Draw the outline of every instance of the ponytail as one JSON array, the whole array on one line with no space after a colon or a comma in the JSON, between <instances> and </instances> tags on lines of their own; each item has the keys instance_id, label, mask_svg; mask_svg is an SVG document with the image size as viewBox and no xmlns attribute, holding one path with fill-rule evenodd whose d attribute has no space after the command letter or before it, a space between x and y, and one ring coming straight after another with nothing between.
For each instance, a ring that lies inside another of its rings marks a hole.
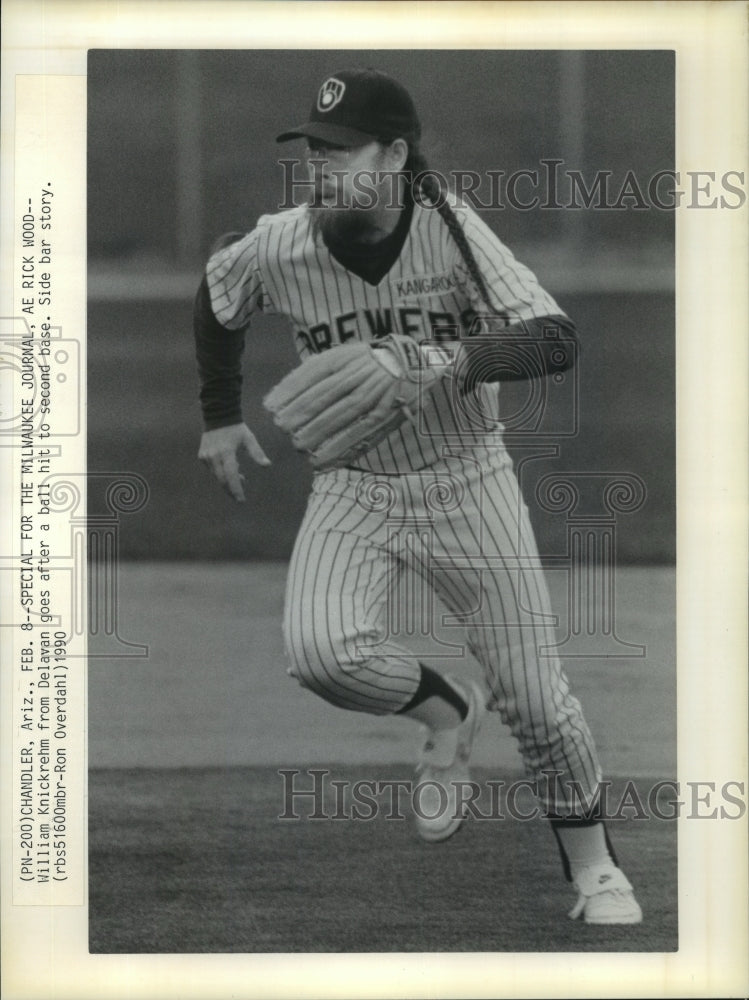
<instances>
[{"instance_id":1,"label":"ponytail","mask_svg":"<svg viewBox=\"0 0 749 1000\"><path fill-rule=\"evenodd\" d=\"M410 181L410 190L413 200L418 204L427 204L441 216L457 246L470 275L484 303L492 315L497 315L497 310L491 301L487 286L461 224L448 201L447 192L440 182L436 173L429 168L426 159L417 147L410 148L404 170Z\"/></svg>"}]
</instances>

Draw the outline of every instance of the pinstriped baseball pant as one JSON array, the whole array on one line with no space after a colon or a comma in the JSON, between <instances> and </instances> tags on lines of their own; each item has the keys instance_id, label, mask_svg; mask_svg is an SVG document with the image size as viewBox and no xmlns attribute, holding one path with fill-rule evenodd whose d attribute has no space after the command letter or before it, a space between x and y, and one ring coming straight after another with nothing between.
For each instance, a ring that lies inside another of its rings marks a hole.
<instances>
[{"instance_id":1,"label":"pinstriped baseball pant","mask_svg":"<svg viewBox=\"0 0 749 1000\"><path fill-rule=\"evenodd\" d=\"M340 470L316 475L310 500L291 558L285 601L284 636L292 674L300 683L338 707L376 714L393 713L407 705L419 685L420 668L417 656L405 646L397 627L404 589L420 614L430 614L431 594L436 593L452 616L450 623L462 625L461 640L481 664L490 693L489 707L497 710L517 740L528 777L536 782L544 807L564 815L575 808L567 803L566 783L574 780L588 802L593 800L601 777L595 748L578 700L573 697L553 646L555 640L547 588L529 518L508 456L497 456L451 456L422 471L395 476ZM558 782L547 781L542 772L557 771Z\"/></svg>"}]
</instances>

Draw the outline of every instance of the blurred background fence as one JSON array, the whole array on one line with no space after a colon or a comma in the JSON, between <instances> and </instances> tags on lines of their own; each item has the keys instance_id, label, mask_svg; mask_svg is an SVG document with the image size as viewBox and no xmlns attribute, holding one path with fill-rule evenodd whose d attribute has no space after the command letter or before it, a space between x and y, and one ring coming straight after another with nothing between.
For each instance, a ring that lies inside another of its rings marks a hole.
<instances>
[{"instance_id":1,"label":"blurred background fence","mask_svg":"<svg viewBox=\"0 0 749 1000\"><path fill-rule=\"evenodd\" d=\"M275 135L305 118L322 78L346 65L370 65L391 72L410 89L423 118L423 151L439 171L536 172L543 181L546 161L559 160L556 198L524 178L516 191L525 202L538 193L542 204L532 209L513 208L504 197L482 217L538 276L578 325L583 350L574 385L545 388L546 434L519 438L513 445L543 554L564 552L568 525L564 514L552 516L534 501L536 485L548 474L599 472L636 476L646 488L641 507L617 519L617 558L623 562L671 562L675 556L675 406L674 213L655 207L646 194L651 178L674 164L674 59L666 51L230 51L96 50L89 54L88 161L88 415L89 471L136 472L148 482L149 503L121 521L120 546L124 558L180 559L287 558L306 501L310 472L259 406L262 395L295 361L288 327L281 319L262 317L249 333L245 365L245 415L274 462L269 470L247 469L248 504L239 508L221 494L195 459L201 427L191 333L192 300L210 243L226 229L246 230L285 200L279 156L294 156L295 146L277 147ZM605 207L572 202L567 172L578 171L587 189L605 173L610 195ZM508 415L521 411L527 402L527 387L516 386L504 393ZM573 406L576 433L555 438L553 426L567 423ZM620 197L630 175L646 197ZM477 194L486 202L489 181Z\"/></svg>"}]
</instances>

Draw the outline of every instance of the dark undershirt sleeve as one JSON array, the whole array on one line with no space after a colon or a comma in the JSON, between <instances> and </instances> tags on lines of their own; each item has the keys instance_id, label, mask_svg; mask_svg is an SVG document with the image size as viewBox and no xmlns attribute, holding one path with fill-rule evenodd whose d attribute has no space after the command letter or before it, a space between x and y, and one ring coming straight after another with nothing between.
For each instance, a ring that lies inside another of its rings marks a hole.
<instances>
[{"instance_id":1,"label":"dark undershirt sleeve","mask_svg":"<svg viewBox=\"0 0 749 1000\"><path fill-rule=\"evenodd\" d=\"M568 370L576 363L580 348L574 323L562 314L532 319L514 327L510 326L498 333L478 337L474 344L469 337L462 342L468 359L464 364L465 380L463 387L466 392L481 382L515 381L544 376Z\"/></svg>"},{"instance_id":2,"label":"dark undershirt sleeve","mask_svg":"<svg viewBox=\"0 0 749 1000\"><path fill-rule=\"evenodd\" d=\"M200 399L205 429L210 430L242 422L241 394L242 390L242 357L244 346L245 330L233 331L222 326L216 319L212 309L206 278L204 277L198 290L194 304L193 321L196 354L200 386Z\"/></svg>"}]
</instances>

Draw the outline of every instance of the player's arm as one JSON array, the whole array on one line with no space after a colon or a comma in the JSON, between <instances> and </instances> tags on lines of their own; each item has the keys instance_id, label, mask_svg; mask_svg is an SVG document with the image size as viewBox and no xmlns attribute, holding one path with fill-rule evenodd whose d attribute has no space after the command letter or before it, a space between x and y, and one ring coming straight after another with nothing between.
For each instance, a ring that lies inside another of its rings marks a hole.
<instances>
[{"instance_id":1,"label":"player's arm","mask_svg":"<svg viewBox=\"0 0 749 1000\"><path fill-rule=\"evenodd\" d=\"M468 339L463 341L463 355L471 360L468 368L474 381L510 381L551 375L568 370L576 363L580 348L576 327L527 267L521 264L475 212L463 209L463 223L467 246L461 262L462 269L468 272L471 310L477 318L468 331Z\"/></svg>"},{"instance_id":2,"label":"player's arm","mask_svg":"<svg viewBox=\"0 0 749 1000\"><path fill-rule=\"evenodd\" d=\"M241 403L242 383L242 358L244 346L244 330L230 330L220 324L214 315L206 278L204 276L195 299L193 317L196 355L200 384L200 400L205 429L201 438L198 458L209 467L224 489L238 502L244 501L243 478L239 470L238 453L244 449L257 464L269 465L270 461L243 420Z\"/></svg>"},{"instance_id":3,"label":"player's arm","mask_svg":"<svg viewBox=\"0 0 749 1000\"><path fill-rule=\"evenodd\" d=\"M482 325L484 329L473 342L470 337L462 342L463 361L461 365L464 391L473 388L477 382L515 381L543 377L566 371L574 366L579 355L580 347L575 324L564 313L528 319L521 322L496 323L486 320Z\"/></svg>"}]
</instances>

